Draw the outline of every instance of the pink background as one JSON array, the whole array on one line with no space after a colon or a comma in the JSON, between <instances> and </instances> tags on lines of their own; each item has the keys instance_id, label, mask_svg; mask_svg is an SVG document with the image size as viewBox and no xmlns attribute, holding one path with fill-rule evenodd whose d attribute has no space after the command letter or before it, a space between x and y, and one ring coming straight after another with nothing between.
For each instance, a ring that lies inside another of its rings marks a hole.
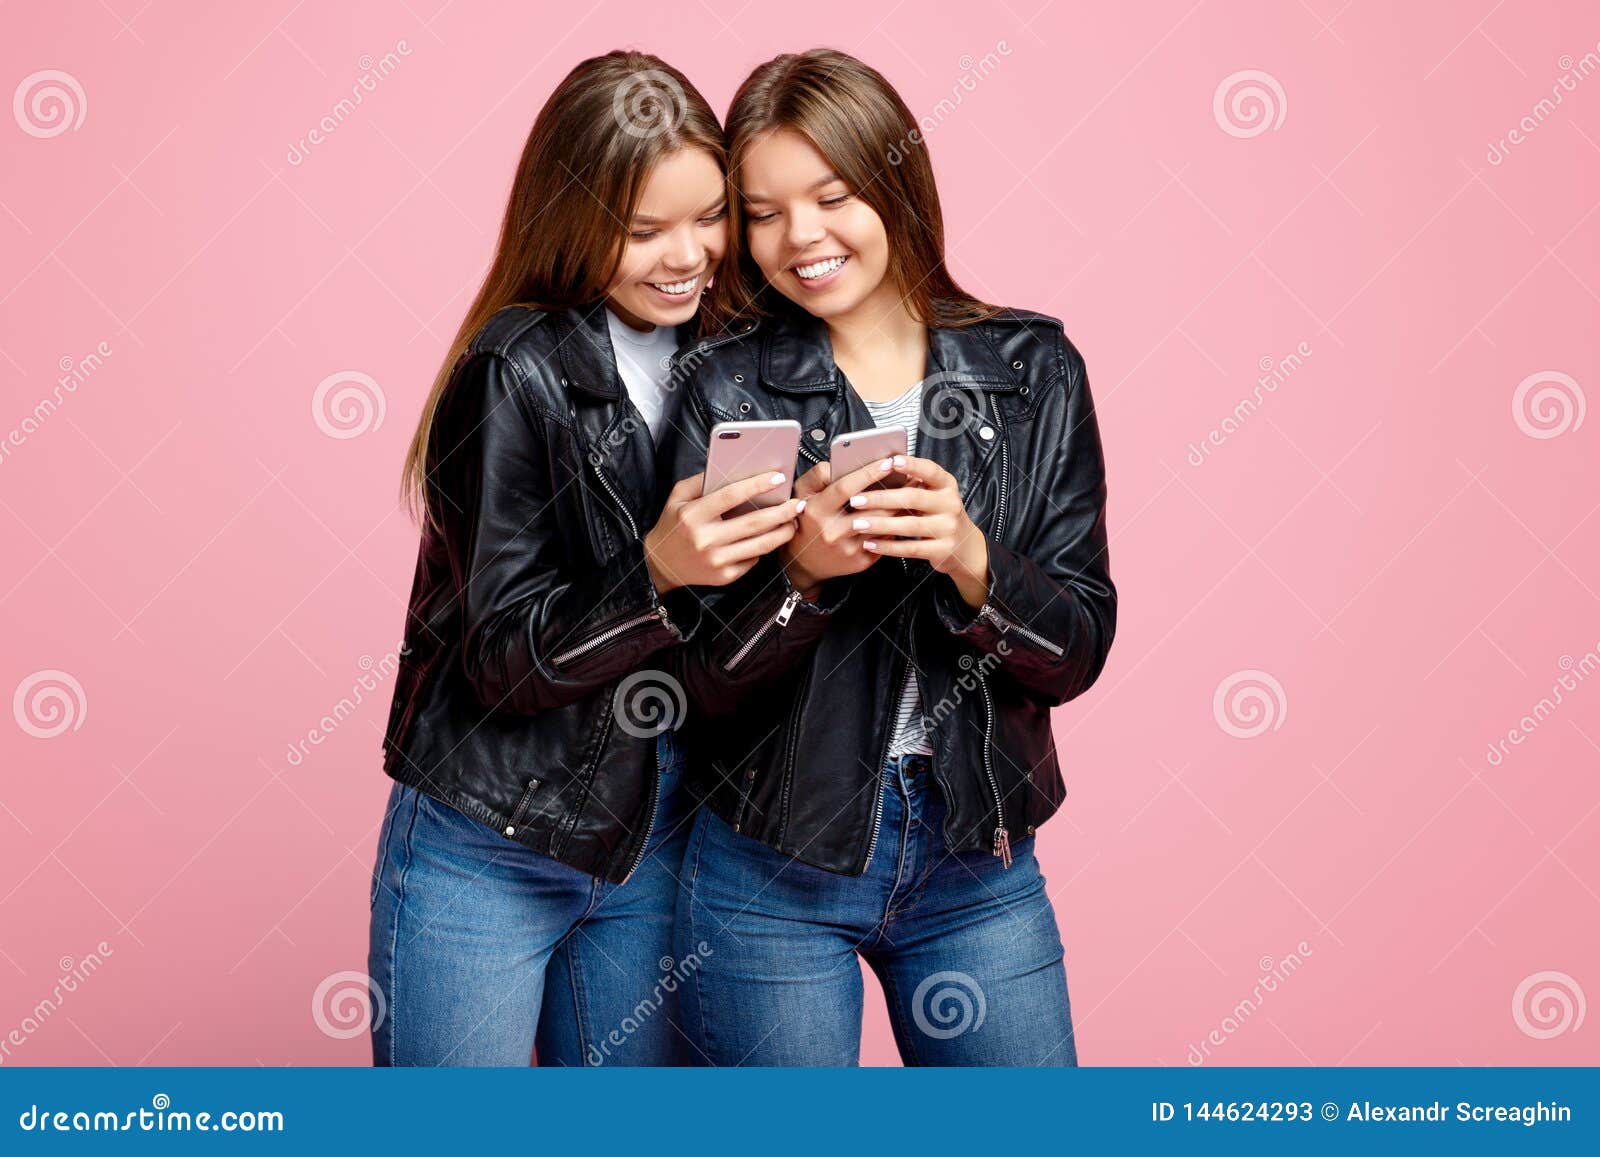
<instances>
[{"instance_id":1,"label":"pink background","mask_svg":"<svg viewBox=\"0 0 1600 1157\"><path fill-rule=\"evenodd\" d=\"M580 58L626 44L657 52L691 74L719 112L752 65L820 42L855 52L884 71L931 129L954 269L977 294L1060 316L1088 359L1110 462L1113 571L1123 596L1119 637L1100 684L1056 717L1071 796L1040 847L1061 922L1083 1063L1185 1065L1214 1030L1208 1064L1600 1063L1600 1025L1578 1021L1600 982L1600 671L1585 671L1600 646L1600 416L1580 411L1600 388L1600 75L1580 78L1544 116L1533 110L1600 40L1593 5L1281 3L861 5L735 6L478 4L218 5L80 1L7 8L0 63L5 95L40 70L64 70L81 86L83 122L56 135L24 113L0 118L0 631L3 698L41 670L67 672L83 691L56 721L15 706L0 731L0 1039L104 940L104 962L4 1063L366 1063L367 1042L312 1009L319 984L365 965L367 881L387 782L378 763L389 681L297 764L288 752L398 641L417 539L395 499L399 462L427 384L485 266L521 139L552 85ZM1212 99L1226 77L1252 68L1276 80L1274 128L1219 119ZM384 406L350 430L312 409L319 383L346 370L371 375ZM347 120L292 164L289 152L385 52L399 61ZM1264 732L1213 704L1220 684L1250 670L1277 682ZM1197 467L1188 456L1300 342L1311 352ZM1488 754L1570 666L1575 689L1497 762ZM36 427L28 416L103 341L111 353ZM880 1000L872 998L863 1059L896 1063ZM1520 382L1555 373L1551 404L1513 407ZM1258 994L1258 977L1296 951L1304 962L1275 992ZM1489 149L1528 115L1536 126L1492 164Z\"/></svg>"}]
</instances>

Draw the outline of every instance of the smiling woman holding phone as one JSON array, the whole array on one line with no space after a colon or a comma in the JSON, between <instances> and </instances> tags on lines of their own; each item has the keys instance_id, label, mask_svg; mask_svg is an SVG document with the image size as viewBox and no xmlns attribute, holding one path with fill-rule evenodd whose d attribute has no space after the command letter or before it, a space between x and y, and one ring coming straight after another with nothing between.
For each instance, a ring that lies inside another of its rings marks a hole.
<instances>
[{"instance_id":1,"label":"smiling woman holding phone","mask_svg":"<svg viewBox=\"0 0 1600 1157\"><path fill-rule=\"evenodd\" d=\"M741 86L728 115L731 172L741 218L709 304L727 330L680 355L687 387L678 428L664 444L676 477L701 469L708 431L719 421L792 419L800 424L799 532L730 588L691 658L688 788L706 803L695 823L679 892L677 942L714 948L690 980L683 1016L700 1054L714 1064L856 1064L864 996L857 957L877 972L906 1064L1076 1064L1061 938L1032 843L1065 797L1049 712L1094 684L1115 634L1116 594L1107 570L1104 462L1083 360L1052 317L983 304L959 288L945 268L941 216L931 165L905 104L879 73L841 52L816 50L763 64ZM908 451L836 474L826 458L837 437L901 426Z\"/></svg>"},{"instance_id":2,"label":"smiling woman holding phone","mask_svg":"<svg viewBox=\"0 0 1600 1157\"><path fill-rule=\"evenodd\" d=\"M789 500L725 521L724 512L775 487L769 474L702 496L698 477L660 488L654 443L670 425L667 357L679 346L725 251L728 231L723 138L713 113L683 75L651 55L618 52L579 63L540 111L520 158L494 261L428 398L406 463L405 486L424 528L405 628L405 649L383 746L392 786L372 878L370 933L374 1061L381 1065L528 1065L536 1043L540 1064L671 1064L683 1061L674 983L653 1015L617 1045L609 1038L661 984L686 833L680 752L647 700L701 620L700 589L726 585L792 536L799 503Z\"/></svg>"}]
</instances>

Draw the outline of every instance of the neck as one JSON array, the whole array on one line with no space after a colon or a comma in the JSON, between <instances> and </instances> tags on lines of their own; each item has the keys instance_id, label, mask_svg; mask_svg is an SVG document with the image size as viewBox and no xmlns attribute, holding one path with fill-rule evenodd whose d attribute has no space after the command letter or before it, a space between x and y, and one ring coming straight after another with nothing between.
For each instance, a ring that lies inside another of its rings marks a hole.
<instances>
[{"instance_id":1,"label":"neck","mask_svg":"<svg viewBox=\"0 0 1600 1157\"><path fill-rule=\"evenodd\" d=\"M888 348L920 348L927 340L925 327L912 316L886 279L880 287L849 312L827 319L827 326L837 361L841 356L847 361L858 360L873 350Z\"/></svg>"}]
</instances>

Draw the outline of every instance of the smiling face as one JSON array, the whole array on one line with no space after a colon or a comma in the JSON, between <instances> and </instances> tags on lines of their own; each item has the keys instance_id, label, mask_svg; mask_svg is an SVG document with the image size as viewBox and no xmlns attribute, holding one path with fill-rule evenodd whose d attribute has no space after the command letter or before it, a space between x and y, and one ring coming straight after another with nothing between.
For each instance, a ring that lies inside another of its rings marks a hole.
<instances>
[{"instance_id":1,"label":"smiling face","mask_svg":"<svg viewBox=\"0 0 1600 1157\"><path fill-rule=\"evenodd\" d=\"M749 254L768 282L781 294L819 318L830 319L849 314L876 296L894 296L895 289L888 275L889 241L882 217L847 184L807 138L792 129L781 128L752 142L744 153L738 170Z\"/></svg>"},{"instance_id":2,"label":"smiling face","mask_svg":"<svg viewBox=\"0 0 1600 1157\"><path fill-rule=\"evenodd\" d=\"M665 156L653 167L641 192L618 268L605 294L608 303L621 320L636 329L687 323L694 317L707 283L720 262L727 247L728 216L724 175L715 158L703 149L690 147Z\"/></svg>"}]
</instances>

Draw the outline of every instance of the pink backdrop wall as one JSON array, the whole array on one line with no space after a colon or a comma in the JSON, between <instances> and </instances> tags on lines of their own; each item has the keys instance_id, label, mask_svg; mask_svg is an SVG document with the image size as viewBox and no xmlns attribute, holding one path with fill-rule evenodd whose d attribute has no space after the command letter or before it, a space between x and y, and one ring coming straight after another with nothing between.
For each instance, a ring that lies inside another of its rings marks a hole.
<instances>
[{"instance_id":1,"label":"pink backdrop wall","mask_svg":"<svg viewBox=\"0 0 1600 1157\"><path fill-rule=\"evenodd\" d=\"M1282 3L860 5L653 5L389 4L233 6L77 0L5 9L0 88L18 95L0 125L0 692L14 707L0 728L0 1036L20 1030L3 1063L365 1063L368 1048L341 994L365 963L366 889L386 785L378 749L416 538L395 502L397 467L428 380L485 264L521 139L549 88L579 58L625 44L654 50L689 72L720 111L750 66L820 42L855 52L885 71L928 124L958 276L982 296L1059 315L1088 358L1110 462L1113 569L1123 597L1119 637L1101 682L1056 718L1071 797L1040 848L1060 916L1084 1063L1261 1064L1600 1063L1600 1027L1581 1018L1600 987L1600 415L1584 415L1600 384L1595 334L1600 288L1600 18L1591 5ZM881 1003L872 1001L864 1059L895 1062ZM348 720L318 724L365 677L379 686ZM355 88L363 101L318 142L307 136ZM57 984L99 955L98 971L62 995Z\"/></svg>"}]
</instances>

